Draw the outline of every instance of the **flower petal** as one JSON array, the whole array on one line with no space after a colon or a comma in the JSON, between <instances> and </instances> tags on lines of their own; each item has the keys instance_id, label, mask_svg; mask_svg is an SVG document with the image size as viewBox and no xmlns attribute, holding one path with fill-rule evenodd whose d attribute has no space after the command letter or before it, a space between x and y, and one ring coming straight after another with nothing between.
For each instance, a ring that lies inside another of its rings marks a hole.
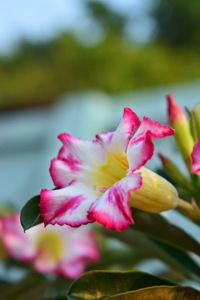
<instances>
[{"instance_id":1,"label":"flower petal","mask_svg":"<svg viewBox=\"0 0 200 300\"><path fill-rule=\"evenodd\" d=\"M105 151L100 143L96 141L83 141L75 138L66 133L64 133L59 136L59 139L64 143L60 150L57 158L52 160L50 167L50 172L52 179L54 183L57 187L65 187L70 184L72 180L77 180L86 183L91 183L93 171L96 166L103 163L105 159Z\"/></svg>"},{"instance_id":2,"label":"flower petal","mask_svg":"<svg viewBox=\"0 0 200 300\"><path fill-rule=\"evenodd\" d=\"M68 164L65 160L61 159L54 159L51 161L50 168L50 173L52 178L55 185L56 186L62 188L68 186L73 181L78 181L87 184L91 184L92 182L93 169L86 166L83 166L81 170L73 171L70 168Z\"/></svg>"},{"instance_id":3,"label":"flower petal","mask_svg":"<svg viewBox=\"0 0 200 300\"><path fill-rule=\"evenodd\" d=\"M137 189L141 187L142 181L141 177L139 173L136 174L131 175L122 179L115 184L103 194L101 198L94 203L91 207L89 211L89 216L104 226L109 229L114 229L120 231L126 229L129 225L133 223L133 221L129 204L130 196L130 192Z\"/></svg>"},{"instance_id":4,"label":"flower petal","mask_svg":"<svg viewBox=\"0 0 200 300\"><path fill-rule=\"evenodd\" d=\"M29 234L25 234L20 223L20 219L19 214L13 214L15 215L6 216L2 217L0 221L1 221L2 231L2 241L5 248L9 255L14 258L22 261L27 262L33 259L36 254L32 241ZM27 232L31 232L32 229L31 229Z\"/></svg>"},{"instance_id":5,"label":"flower petal","mask_svg":"<svg viewBox=\"0 0 200 300\"><path fill-rule=\"evenodd\" d=\"M60 187L60 188L65 187L71 183L75 176L70 169L70 168L66 162L64 161L66 160L57 159L53 159L51 162L49 171L50 171L51 176L55 185L55 186Z\"/></svg>"},{"instance_id":6,"label":"flower petal","mask_svg":"<svg viewBox=\"0 0 200 300\"><path fill-rule=\"evenodd\" d=\"M198 175L200 175L200 138L195 145L192 152L191 156L192 164L192 173L194 173Z\"/></svg>"},{"instance_id":7,"label":"flower petal","mask_svg":"<svg viewBox=\"0 0 200 300\"><path fill-rule=\"evenodd\" d=\"M71 279L75 279L83 274L84 271L87 264L92 261L97 261L99 258L99 251L97 252L96 250L95 259L90 254L90 252L88 253L77 254L76 252L77 246L75 245L73 245L73 247L75 254L70 258L63 259L58 269L58 273ZM85 250L82 248L83 251L88 250L88 246ZM98 256L97 254L98 252Z\"/></svg>"},{"instance_id":8,"label":"flower petal","mask_svg":"<svg viewBox=\"0 0 200 300\"><path fill-rule=\"evenodd\" d=\"M96 142L96 140L94 141L85 141L74 137L67 133L63 133L58 136L58 137L61 141L62 142L64 147L62 147L58 155L58 158L65 160L66 162L72 170L72 172L74 168L75 170L81 168L82 163L83 164L87 164L89 166L97 165L95 164L103 161L105 156L105 152L101 144Z\"/></svg>"},{"instance_id":9,"label":"flower petal","mask_svg":"<svg viewBox=\"0 0 200 300\"><path fill-rule=\"evenodd\" d=\"M114 133L113 131L108 131L108 132L101 134L96 134L96 141L100 143L105 147L109 146L111 144Z\"/></svg>"},{"instance_id":10,"label":"flower petal","mask_svg":"<svg viewBox=\"0 0 200 300\"><path fill-rule=\"evenodd\" d=\"M38 272L46 274L56 274L57 264L52 258L52 257L47 254L49 253L38 253L37 257L35 258L33 263L34 267Z\"/></svg>"},{"instance_id":11,"label":"flower petal","mask_svg":"<svg viewBox=\"0 0 200 300\"><path fill-rule=\"evenodd\" d=\"M50 225L47 229L44 229L38 237L40 242L37 242L38 246L38 254L34 262L34 266L36 270L42 273L49 273L58 274L66 277L71 279L75 279L80 276L83 272L88 262L93 261L97 261L100 257L99 249L98 249L94 234L91 230L91 226L83 226L79 228L73 228L69 226ZM45 241L45 235L48 230L51 234L53 238L51 240L47 234L47 238ZM59 248L59 243L63 247ZM55 237L57 237L57 243ZM44 247L42 252L42 246Z\"/></svg>"},{"instance_id":12,"label":"flower petal","mask_svg":"<svg viewBox=\"0 0 200 300\"><path fill-rule=\"evenodd\" d=\"M63 256L67 249L66 245L65 244L65 239L64 232L62 233L59 229L54 226L49 226L46 228L43 226L37 234L37 236L35 240L35 244L37 249L37 254L34 260L34 266L36 270L42 273L56 273L56 270Z\"/></svg>"},{"instance_id":13,"label":"flower petal","mask_svg":"<svg viewBox=\"0 0 200 300\"><path fill-rule=\"evenodd\" d=\"M72 260L73 258L73 260L77 257L85 258L89 258L91 260L96 261L100 256L99 249L98 249L96 241L94 232L92 232L92 226L90 225L85 225L87 226L82 226L79 228L74 228L67 226L61 228L64 230L63 234L64 238L65 236L66 244L72 244L74 245L73 249L68 247L68 252L65 252L65 259Z\"/></svg>"},{"instance_id":14,"label":"flower petal","mask_svg":"<svg viewBox=\"0 0 200 300\"><path fill-rule=\"evenodd\" d=\"M149 136L153 139L160 138L167 136L174 135L174 129L168 126L162 124L147 117L143 117L143 118L139 127L134 136L134 140L140 140L144 139L144 138L148 131Z\"/></svg>"},{"instance_id":15,"label":"flower petal","mask_svg":"<svg viewBox=\"0 0 200 300\"><path fill-rule=\"evenodd\" d=\"M83 258L75 258L75 259L70 261L64 262L61 264L57 271L57 274L61 275L73 280L74 279L75 279L82 275L85 269L86 263L87 265L87 260L86 260Z\"/></svg>"},{"instance_id":16,"label":"flower petal","mask_svg":"<svg viewBox=\"0 0 200 300\"><path fill-rule=\"evenodd\" d=\"M134 112L129 108L125 107L127 108L124 108L123 118L122 119L112 138L111 148L114 149L120 150L124 152L126 151L126 148L130 139L132 135L134 130L140 125L140 121L135 112Z\"/></svg>"},{"instance_id":17,"label":"flower petal","mask_svg":"<svg viewBox=\"0 0 200 300\"><path fill-rule=\"evenodd\" d=\"M57 231L58 229L62 230L62 235L66 242L66 247L67 251L65 251L61 261L57 269L57 273L58 273L72 279L79 277L83 272L88 262L93 261L97 261L100 257L100 253L96 241L95 237L91 229L91 225L87 225L79 228L74 228L66 226L62 227L57 226Z\"/></svg>"},{"instance_id":18,"label":"flower petal","mask_svg":"<svg viewBox=\"0 0 200 300\"><path fill-rule=\"evenodd\" d=\"M65 188L57 190L53 190L53 191L45 189L41 191L40 208L41 212L45 225L50 224L69 225L75 227L85 224L93 222L92 218L88 218L87 213L90 206L96 199L96 194L89 188L85 185L78 182L74 182Z\"/></svg>"},{"instance_id":19,"label":"flower petal","mask_svg":"<svg viewBox=\"0 0 200 300\"><path fill-rule=\"evenodd\" d=\"M138 140L134 141L134 138L130 141L127 149L127 153L129 165L129 169L132 173L133 172L141 167L146 164L147 161L152 157L154 150L154 146L149 134L147 133L143 140Z\"/></svg>"}]
</instances>

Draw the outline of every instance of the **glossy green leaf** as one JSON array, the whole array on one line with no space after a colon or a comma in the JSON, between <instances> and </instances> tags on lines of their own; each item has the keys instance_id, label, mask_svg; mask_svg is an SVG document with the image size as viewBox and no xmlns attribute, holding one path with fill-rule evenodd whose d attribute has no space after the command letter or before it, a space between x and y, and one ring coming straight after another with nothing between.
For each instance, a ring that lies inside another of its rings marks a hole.
<instances>
[{"instance_id":1,"label":"glossy green leaf","mask_svg":"<svg viewBox=\"0 0 200 300\"><path fill-rule=\"evenodd\" d=\"M200 292L197 291L191 288L179 287L159 286L161 287L154 287L142 289L136 291L125 293L120 294L113 296L105 298L105 300L200 300Z\"/></svg>"},{"instance_id":2,"label":"glossy green leaf","mask_svg":"<svg viewBox=\"0 0 200 300\"><path fill-rule=\"evenodd\" d=\"M67 298L69 300L94 300L101 299L124 292L135 290L151 286L155 286L164 285L172 286L173 283L159 277L154 276L146 273L140 272L120 272L98 271L91 271L82 276L78 280L74 281L68 291Z\"/></svg>"},{"instance_id":3,"label":"glossy green leaf","mask_svg":"<svg viewBox=\"0 0 200 300\"><path fill-rule=\"evenodd\" d=\"M130 227L134 230L142 232L149 236L159 240L168 244L182 249L186 251L190 251L200 255L200 244L188 234L185 231L174 225L169 223L165 218L158 214L151 214L140 211L134 209L133 213L135 224Z\"/></svg>"},{"instance_id":4,"label":"glossy green leaf","mask_svg":"<svg viewBox=\"0 0 200 300\"><path fill-rule=\"evenodd\" d=\"M26 230L34 226L43 222L40 213L39 205L40 197L41 196L37 195L29 200L24 206L21 211L21 223L24 230Z\"/></svg>"}]
</instances>

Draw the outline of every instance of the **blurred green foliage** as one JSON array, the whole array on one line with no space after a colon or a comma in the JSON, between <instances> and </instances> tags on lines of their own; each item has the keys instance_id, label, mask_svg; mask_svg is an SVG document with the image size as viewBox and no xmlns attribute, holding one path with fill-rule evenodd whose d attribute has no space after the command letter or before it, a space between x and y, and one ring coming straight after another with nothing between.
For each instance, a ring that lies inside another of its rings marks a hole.
<instances>
[{"instance_id":1,"label":"blurred green foliage","mask_svg":"<svg viewBox=\"0 0 200 300\"><path fill-rule=\"evenodd\" d=\"M115 35L119 35L123 36L125 29L126 23L127 21L125 16L123 15L119 15L117 12L113 11L106 6L101 2L88 0L88 1L87 5L92 17L96 20L100 27L101 27L107 32L111 32L115 34Z\"/></svg>"},{"instance_id":2,"label":"blurred green foliage","mask_svg":"<svg viewBox=\"0 0 200 300\"><path fill-rule=\"evenodd\" d=\"M39 44L23 41L18 50L12 56L0 58L0 109L5 109L51 103L60 96L68 92L92 89L100 89L110 93L126 92L141 88L196 79L200 77L200 56L197 45L200 41L200 37L197 33L200 21L200 2L196 0L188 4L186 0L173 0L167 1L161 0L152 13L158 24L156 39L144 45L139 45L124 37L123 32L125 25L125 20L101 4L89 5L91 13L106 31L104 39L96 45L90 46L83 44L71 33L63 33L53 40ZM177 49L176 44L185 45Z\"/></svg>"},{"instance_id":3,"label":"blurred green foliage","mask_svg":"<svg viewBox=\"0 0 200 300\"><path fill-rule=\"evenodd\" d=\"M153 11L153 16L157 22L157 39L160 41L176 47L189 47L198 50L200 43L200 0L194 0L190 2L186 0L159 0L157 5Z\"/></svg>"}]
</instances>

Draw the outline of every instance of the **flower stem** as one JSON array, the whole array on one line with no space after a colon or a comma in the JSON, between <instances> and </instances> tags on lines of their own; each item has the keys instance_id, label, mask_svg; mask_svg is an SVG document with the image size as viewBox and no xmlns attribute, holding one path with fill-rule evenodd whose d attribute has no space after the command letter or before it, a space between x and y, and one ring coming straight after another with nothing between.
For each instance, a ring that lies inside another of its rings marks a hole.
<instances>
[{"instance_id":1,"label":"flower stem","mask_svg":"<svg viewBox=\"0 0 200 300\"><path fill-rule=\"evenodd\" d=\"M200 210L195 201L192 201L192 203L190 203L186 201L179 198L178 204L176 208L177 210L190 219L195 223L199 225L200 225Z\"/></svg>"}]
</instances>

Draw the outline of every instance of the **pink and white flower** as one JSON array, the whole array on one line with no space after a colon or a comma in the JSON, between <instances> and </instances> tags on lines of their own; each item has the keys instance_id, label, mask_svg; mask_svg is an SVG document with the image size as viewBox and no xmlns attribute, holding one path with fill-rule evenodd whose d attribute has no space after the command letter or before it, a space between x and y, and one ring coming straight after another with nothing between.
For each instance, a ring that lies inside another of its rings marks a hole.
<instances>
[{"instance_id":1,"label":"pink and white flower","mask_svg":"<svg viewBox=\"0 0 200 300\"><path fill-rule=\"evenodd\" d=\"M39 272L47 274L54 274L61 275L70 279L74 279L80 276L83 272L88 262L97 261L99 258L99 251L92 231L89 225L78 229L67 226L62 227L58 226L50 226L44 229L44 225L38 225L30 229L25 234L21 226L19 214L16 214L8 216L4 216L0 218L0 222L2 230L1 235L2 242L7 254L11 257L19 261L28 263L28 262L32 263L34 268Z\"/></svg>"},{"instance_id":2,"label":"pink and white flower","mask_svg":"<svg viewBox=\"0 0 200 300\"><path fill-rule=\"evenodd\" d=\"M56 158L51 161L50 169L50 173L57 190L51 190L43 189L41 192L40 209L45 225L52 224L64 225L65 224L75 227L96 221L108 228L120 231L126 229L133 221L129 201L130 203L131 192L140 188L142 184L142 177L139 171L153 155L154 149L153 139L173 135L174 131L171 127L163 125L149 118L145 117L140 121L136 113L129 108L125 108L122 119L116 131L103 134L97 134L95 140L89 141L84 141L74 137L67 133L60 134L58 138L62 141L62 146Z\"/></svg>"},{"instance_id":3,"label":"pink and white flower","mask_svg":"<svg viewBox=\"0 0 200 300\"><path fill-rule=\"evenodd\" d=\"M199 139L194 146L191 156L192 164L192 173L194 173L198 175L200 175L200 139Z\"/></svg>"}]
</instances>

